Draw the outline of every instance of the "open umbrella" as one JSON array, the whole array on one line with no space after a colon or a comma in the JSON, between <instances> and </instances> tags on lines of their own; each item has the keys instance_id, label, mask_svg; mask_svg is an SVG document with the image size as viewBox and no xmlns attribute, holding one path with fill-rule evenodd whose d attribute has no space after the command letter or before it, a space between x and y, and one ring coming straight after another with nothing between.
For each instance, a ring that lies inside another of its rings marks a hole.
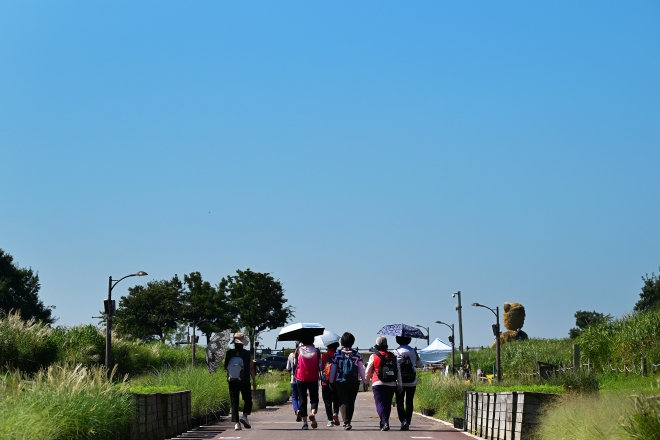
<instances>
[{"instance_id":1,"label":"open umbrella","mask_svg":"<svg viewBox=\"0 0 660 440\"><path fill-rule=\"evenodd\" d=\"M404 324L391 324L383 327L377 334L395 336L399 336L422 339L426 339L426 335L423 334L420 329L415 327Z\"/></svg>"},{"instance_id":2,"label":"open umbrella","mask_svg":"<svg viewBox=\"0 0 660 440\"><path fill-rule=\"evenodd\" d=\"M324 325L317 323L295 323L283 328L279 333L276 340L276 346L278 341L299 341L302 335L308 335L315 336L322 335L324 330Z\"/></svg>"},{"instance_id":3,"label":"open umbrella","mask_svg":"<svg viewBox=\"0 0 660 440\"><path fill-rule=\"evenodd\" d=\"M326 347L330 344L334 343L338 343L340 340L340 336L328 330L324 330L323 334L315 337L314 341L314 345L318 348L322 348Z\"/></svg>"},{"instance_id":4,"label":"open umbrella","mask_svg":"<svg viewBox=\"0 0 660 440\"><path fill-rule=\"evenodd\" d=\"M206 348L206 361L208 370L211 374L215 373L217 369L220 365L224 358L226 350L232 335L232 331L228 329L222 332L216 333L211 339Z\"/></svg>"}]
</instances>

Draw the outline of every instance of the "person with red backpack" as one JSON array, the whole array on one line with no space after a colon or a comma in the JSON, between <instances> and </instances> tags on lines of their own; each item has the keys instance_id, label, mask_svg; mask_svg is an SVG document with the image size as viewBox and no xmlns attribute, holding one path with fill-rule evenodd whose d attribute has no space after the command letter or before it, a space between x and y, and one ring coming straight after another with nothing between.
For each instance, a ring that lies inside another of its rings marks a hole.
<instances>
[{"instance_id":1,"label":"person with red backpack","mask_svg":"<svg viewBox=\"0 0 660 440\"><path fill-rule=\"evenodd\" d=\"M392 401L395 391L402 392L402 379L396 356L389 352L387 340L384 336L378 336L375 347L376 352L370 356L367 367L367 377L371 378L376 409L380 419L380 427L381 431L389 431L390 428L389 423L392 405Z\"/></svg>"},{"instance_id":2,"label":"person with red backpack","mask_svg":"<svg viewBox=\"0 0 660 440\"><path fill-rule=\"evenodd\" d=\"M326 353L323 353L321 359L321 384L322 396L328 421L326 426L331 427L339 424L339 420L338 416L339 412L339 405L337 392L335 388L330 386L330 379L332 368L332 361L339 346L339 341L335 339L336 342L331 342L326 345L327 349Z\"/></svg>"},{"instance_id":3,"label":"person with red backpack","mask_svg":"<svg viewBox=\"0 0 660 440\"><path fill-rule=\"evenodd\" d=\"M307 407L307 394L309 391L309 398L311 409L309 416L312 429L319 427L315 416L318 409L319 398L318 387L319 377L321 366L321 358L320 351L313 344L314 340L314 336L310 334L301 336L301 340L302 346L298 347L295 353L296 365L294 377L295 377L298 393L299 414L302 418L303 422L302 429L307 431L308 427L307 418L308 418Z\"/></svg>"},{"instance_id":4,"label":"person with red backpack","mask_svg":"<svg viewBox=\"0 0 660 440\"><path fill-rule=\"evenodd\" d=\"M335 388L337 392L339 406L344 424L344 430L352 430L352 419L361 379L364 392L368 387L361 355L355 350L352 347L355 342L355 338L350 332L345 332L340 339L342 350L336 352L331 364L330 379L330 389Z\"/></svg>"}]
</instances>

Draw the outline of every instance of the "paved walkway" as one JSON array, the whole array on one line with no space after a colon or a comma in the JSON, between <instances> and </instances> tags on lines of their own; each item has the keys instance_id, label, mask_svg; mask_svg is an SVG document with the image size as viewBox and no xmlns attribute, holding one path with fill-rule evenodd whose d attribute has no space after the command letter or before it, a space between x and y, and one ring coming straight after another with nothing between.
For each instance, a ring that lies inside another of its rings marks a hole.
<instances>
[{"instance_id":1,"label":"paved walkway","mask_svg":"<svg viewBox=\"0 0 660 440\"><path fill-rule=\"evenodd\" d=\"M185 434L181 437L188 439L211 440L231 439L236 440L279 440L302 439L331 440L357 439L402 440L406 439L467 440L474 437L465 434L444 423L415 414L412 422L410 431L398 431L399 425L396 415L396 408L392 408L392 430L383 433L379 429L379 421L376 412L372 393L370 389L367 393L359 393L351 431L344 431L342 426L327 427L324 412L317 417L319 425L318 429L305 431L301 430L302 423L296 422L290 402L284 405L276 407L270 407L252 414L249 418L253 429L234 431L231 421L223 421L216 424L203 427L196 431Z\"/></svg>"}]
</instances>

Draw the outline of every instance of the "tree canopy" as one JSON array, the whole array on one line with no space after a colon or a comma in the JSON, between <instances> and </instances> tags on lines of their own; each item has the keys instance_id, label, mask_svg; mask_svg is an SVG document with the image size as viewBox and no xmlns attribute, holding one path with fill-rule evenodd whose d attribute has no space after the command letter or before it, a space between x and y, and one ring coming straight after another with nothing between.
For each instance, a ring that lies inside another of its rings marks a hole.
<instances>
[{"instance_id":1,"label":"tree canopy","mask_svg":"<svg viewBox=\"0 0 660 440\"><path fill-rule=\"evenodd\" d=\"M570 329L569 334L570 338L574 339L574 338L578 337L581 332L589 326L596 323L605 322L609 322L612 318L612 316L608 314L608 315L594 311L578 311L573 315L576 319L576 328Z\"/></svg>"},{"instance_id":2,"label":"tree canopy","mask_svg":"<svg viewBox=\"0 0 660 440\"><path fill-rule=\"evenodd\" d=\"M176 274L171 280L149 281L146 286L138 285L128 289L128 295L120 298L119 305L116 315L118 330L123 334L149 341L154 340L157 336L160 341L164 342L165 336L177 328L177 323L181 318L183 285Z\"/></svg>"},{"instance_id":3,"label":"tree canopy","mask_svg":"<svg viewBox=\"0 0 660 440\"><path fill-rule=\"evenodd\" d=\"M38 274L33 272L32 268L21 268L15 263L11 255L0 249L0 310L7 314L12 310L19 312L22 319L33 319L41 321L48 324L55 322L56 318L52 316L52 307L45 306L38 296L40 285Z\"/></svg>"},{"instance_id":4,"label":"tree canopy","mask_svg":"<svg viewBox=\"0 0 660 440\"><path fill-rule=\"evenodd\" d=\"M192 323L199 323L198 327L206 337L208 343L213 333L222 331L228 328L233 328L237 325L233 317L232 308L228 301L227 294L220 284L216 287L212 286L210 282L203 280L200 272L193 272L188 275L184 275L184 281L187 288L183 295L183 303L182 314L183 318Z\"/></svg>"},{"instance_id":5,"label":"tree canopy","mask_svg":"<svg viewBox=\"0 0 660 440\"><path fill-rule=\"evenodd\" d=\"M238 316L238 325L247 331L252 347L254 347L256 336L265 330L278 328L286 324L294 315L292 306L285 306L287 301L284 295L284 290L279 280L275 280L269 273L252 272L249 268L244 271L237 270L236 275L224 277L219 285L229 294L229 298Z\"/></svg>"},{"instance_id":6,"label":"tree canopy","mask_svg":"<svg viewBox=\"0 0 660 440\"><path fill-rule=\"evenodd\" d=\"M654 272L650 277L647 275L641 277L644 282L641 293L639 295L640 299L636 304L633 311L641 312L660 308L660 277L656 276Z\"/></svg>"}]
</instances>

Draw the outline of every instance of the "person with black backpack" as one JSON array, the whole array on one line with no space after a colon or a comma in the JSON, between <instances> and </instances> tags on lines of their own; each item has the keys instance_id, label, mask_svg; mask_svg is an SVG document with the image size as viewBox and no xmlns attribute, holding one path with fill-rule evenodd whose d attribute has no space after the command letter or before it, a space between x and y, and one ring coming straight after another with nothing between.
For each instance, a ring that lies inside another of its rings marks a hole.
<instances>
[{"instance_id":1,"label":"person with black backpack","mask_svg":"<svg viewBox=\"0 0 660 440\"><path fill-rule=\"evenodd\" d=\"M367 377L371 379L376 409L380 419L380 427L381 431L388 431L390 428L389 422L392 405L392 399L395 391L402 392L402 379L396 356L388 351L388 346L387 339L383 336L379 336L376 340L375 348L376 352L370 356L366 373Z\"/></svg>"},{"instance_id":2,"label":"person with black backpack","mask_svg":"<svg viewBox=\"0 0 660 440\"><path fill-rule=\"evenodd\" d=\"M363 390L367 391L368 383L365 376L365 371L361 356L358 351L351 348L355 342L355 338L350 332L345 332L340 339L342 349L337 351L332 360L332 364L330 370L329 385L330 389L335 388L337 392L339 407L344 424L343 426L344 430L351 430L355 404L360 385L360 379L362 380Z\"/></svg>"},{"instance_id":3,"label":"person with black backpack","mask_svg":"<svg viewBox=\"0 0 660 440\"><path fill-rule=\"evenodd\" d=\"M235 430L241 430L241 424L247 429L251 428L247 416L251 414L252 404L252 396L250 386L250 379L252 379L253 387L256 391L256 383L255 366L253 358L250 352L243 347L249 343L243 333L234 333L233 340L234 348L227 351L224 364L227 375L229 393L231 406L232 422L235 423ZM243 413L239 420L238 414L239 409L239 394L241 394L244 402Z\"/></svg>"},{"instance_id":4,"label":"person with black backpack","mask_svg":"<svg viewBox=\"0 0 660 440\"><path fill-rule=\"evenodd\" d=\"M400 430L405 431L409 430L413 412L413 401L417 384L416 369L424 367L416 351L409 346L411 339L410 337L397 336L396 341L400 346L392 352L396 355L402 381L402 392L396 394L396 403L398 418L401 423Z\"/></svg>"}]
</instances>

